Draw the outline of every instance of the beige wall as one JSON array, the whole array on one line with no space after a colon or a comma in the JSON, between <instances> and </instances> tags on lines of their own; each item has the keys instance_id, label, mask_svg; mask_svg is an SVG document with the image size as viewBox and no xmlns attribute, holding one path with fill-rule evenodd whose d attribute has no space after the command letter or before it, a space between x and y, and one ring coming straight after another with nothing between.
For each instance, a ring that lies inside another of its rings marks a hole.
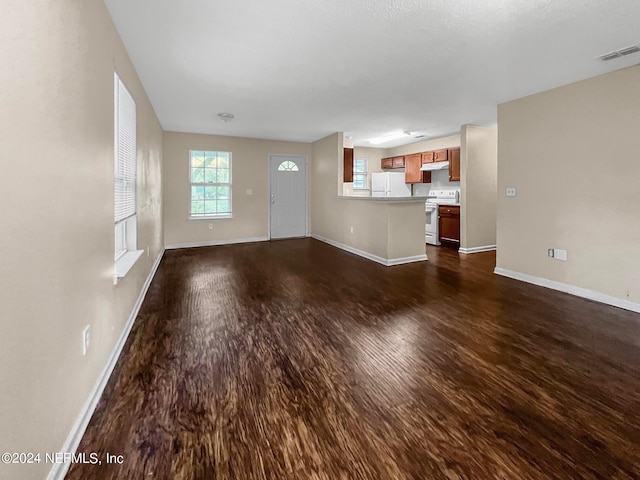
<instances>
[{"instance_id":1,"label":"beige wall","mask_svg":"<svg viewBox=\"0 0 640 480\"><path fill-rule=\"evenodd\" d=\"M572 285L633 302L640 303L640 190L637 185L640 174L640 65L500 105L498 111L499 126L498 153L498 242L497 267ZM547 257L547 248L561 248L568 250L568 261L562 262ZM517 187L517 197L508 199L505 195L505 187Z\"/></svg>"},{"instance_id":2,"label":"beige wall","mask_svg":"<svg viewBox=\"0 0 640 480\"><path fill-rule=\"evenodd\" d=\"M102 1L46 0L35 2L5 0L0 21L0 84L2 88L0 159L2 173L0 177L2 233L0 237L0 325L0 452L59 452L129 317L153 263L162 250L161 180L162 130ZM139 248L149 249L117 287L113 285L114 263L114 134L114 68L118 71L137 102ZM44 462L34 465L0 465L0 478L43 479L52 466ZM87 356L82 356L81 333L86 324L91 324L91 344Z\"/></svg>"},{"instance_id":3,"label":"beige wall","mask_svg":"<svg viewBox=\"0 0 640 480\"><path fill-rule=\"evenodd\" d=\"M164 212L165 242L167 246L173 246L253 239L265 239L268 235L268 162L269 154L285 154L306 156L311 161L311 144L305 143L265 140L236 137L165 132L164 137ZM232 152L232 200L233 218L214 220L189 220L189 150L219 150ZM213 229L209 229L209 223L213 224Z\"/></svg>"},{"instance_id":4,"label":"beige wall","mask_svg":"<svg viewBox=\"0 0 640 480\"><path fill-rule=\"evenodd\" d=\"M426 140L401 146L390 148L385 150L384 157L396 156L403 155L446 148L459 147L461 144L461 138L459 134L450 136Z\"/></svg>"},{"instance_id":5,"label":"beige wall","mask_svg":"<svg viewBox=\"0 0 640 480\"><path fill-rule=\"evenodd\" d=\"M424 230L424 202L400 203L358 199L339 198L336 194L336 179L340 188L343 154L342 133L337 133L313 143L313 156L311 176L311 200L312 235L388 260L425 255Z\"/></svg>"},{"instance_id":6,"label":"beige wall","mask_svg":"<svg viewBox=\"0 0 640 480\"><path fill-rule=\"evenodd\" d=\"M496 246L497 160L497 129L468 125L463 125L461 131L461 179L460 183L461 193L461 250Z\"/></svg>"}]
</instances>

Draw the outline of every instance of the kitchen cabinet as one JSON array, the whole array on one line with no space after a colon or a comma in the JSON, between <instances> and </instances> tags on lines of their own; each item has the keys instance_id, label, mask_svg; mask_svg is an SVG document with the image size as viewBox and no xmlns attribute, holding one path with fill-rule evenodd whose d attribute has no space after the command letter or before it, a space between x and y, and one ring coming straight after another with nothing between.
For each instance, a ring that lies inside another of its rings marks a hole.
<instances>
[{"instance_id":1,"label":"kitchen cabinet","mask_svg":"<svg viewBox=\"0 0 640 480\"><path fill-rule=\"evenodd\" d=\"M412 183L422 183L422 172L420 170L422 164L421 161L421 156L420 152L415 154L407 155L404 157L405 163L405 183L409 184Z\"/></svg>"},{"instance_id":2,"label":"kitchen cabinet","mask_svg":"<svg viewBox=\"0 0 640 480\"><path fill-rule=\"evenodd\" d=\"M393 158L389 157L390 158L383 158L381 161L381 168L384 169L392 169L393 167Z\"/></svg>"},{"instance_id":3,"label":"kitchen cabinet","mask_svg":"<svg viewBox=\"0 0 640 480\"><path fill-rule=\"evenodd\" d=\"M343 178L343 182L353 182L353 170L354 148L344 148Z\"/></svg>"},{"instance_id":4,"label":"kitchen cabinet","mask_svg":"<svg viewBox=\"0 0 640 480\"><path fill-rule=\"evenodd\" d=\"M442 150L437 150L433 152L434 158L433 162L438 162L447 161L448 159L448 150L446 149L440 149Z\"/></svg>"},{"instance_id":5,"label":"kitchen cabinet","mask_svg":"<svg viewBox=\"0 0 640 480\"><path fill-rule=\"evenodd\" d=\"M458 247L460 243L460 206L454 206L440 205L438 208L438 213L439 239L442 244L452 246Z\"/></svg>"},{"instance_id":6,"label":"kitchen cabinet","mask_svg":"<svg viewBox=\"0 0 640 480\"><path fill-rule=\"evenodd\" d=\"M422 152L421 155L421 164L433 163L434 159L434 152L430 151L432 152Z\"/></svg>"},{"instance_id":7,"label":"kitchen cabinet","mask_svg":"<svg viewBox=\"0 0 640 480\"><path fill-rule=\"evenodd\" d=\"M460 148L455 148L453 149L449 149L449 181L460 181Z\"/></svg>"},{"instance_id":8,"label":"kitchen cabinet","mask_svg":"<svg viewBox=\"0 0 640 480\"><path fill-rule=\"evenodd\" d=\"M404 168L405 166L405 157L403 156L395 156L397 157L393 157L393 168Z\"/></svg>"}]
</instances>

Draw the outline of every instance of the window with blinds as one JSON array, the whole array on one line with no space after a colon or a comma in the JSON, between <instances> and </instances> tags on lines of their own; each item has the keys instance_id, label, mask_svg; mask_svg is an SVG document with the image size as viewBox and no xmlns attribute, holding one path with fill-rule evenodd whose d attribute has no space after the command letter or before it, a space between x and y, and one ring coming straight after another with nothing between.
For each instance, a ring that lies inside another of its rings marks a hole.
<instances>
[{"instance_id":1,"label":"window with blinds","mask_svg":"<svg viewBox=\"0 0 640 480\"><path fill-rule=\"evenodd\" d=\"M115 223L119 222L135 215L136 211L136 104L132 97L121 80L116 73L116 83L115 148Z\"/></svg>"},{"instance_id":2,"label":"window with blinds","mask_svg":"<svg viewBox=\"0 0 640 480\"><path fill-rule=\"evenodd\" d=\"M114 102L114 140L115 158L114 166L115 246L115 261L125 257L128 252L135 251L137 246L136 203L136 105L132 96L116 72L115 77Z\"/></svg>"}]
</instances>

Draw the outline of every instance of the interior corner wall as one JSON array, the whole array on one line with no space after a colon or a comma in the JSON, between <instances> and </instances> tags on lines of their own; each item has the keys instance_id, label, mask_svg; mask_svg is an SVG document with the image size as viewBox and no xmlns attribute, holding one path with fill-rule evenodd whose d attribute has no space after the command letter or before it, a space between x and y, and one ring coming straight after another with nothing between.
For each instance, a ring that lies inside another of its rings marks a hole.
<instances>
[{"instance_id":1,"label":"interior corner wall","mask_svg":"<svg viewBox=\"0 0 640 480\"><path fill-rule=\"evenodd\" d=\"M313 143L312 166L310 178L311 198L311 232L313 236L361 250L383 258L387 256L387 240L386 223L381 220L386 217L386 212L377 210L372 201L338 198L336 191L336 184L341 186L343 153L343 133L335 133Z\"/></svg>"},{"instance_id":2,"label":"interior corner wall","mask_svg":"<svg viewBox=\"0 0 640 480\"><path fill-rule=\"evenodd\" d=\"M635 66L499 105L498 111L498 180L497 267L515 272L570 285L631 302L640 303L640 190L637 185L640 174L640 66ZM567 261L560 261L546 256L549 248L567 249ZM506 187L517 187L517 197L505 197Z\"/></svg>"},{"instance_id":3,"label":"interior corner wall","mask_svg":"<svg viewBox=\"0 0 640 480\"><path fill-rule=\"evenodd\" d=\"M0 112L0 177L2 232L0 236L0 327L0 452L41 452L43 459L38 465L0 465L0 478L44 479L53 466L43 460L45 452L60 452L124 328L150 272L163 247L162 204L162 129L102 0L42 0L36 2L5 0L0 21L0 46L2 101ZM119 73L137 104L138 247L147 250L120 284L114 285L114 69ZM82 329L91 325L91 342L87 356L82 356Z\"/></svg>"},{"instance_id":4,"label":"interior corner wall","mask_svg":"<svg viewBox=\"0 0 640 480\"><path fill-rule=\"evenodd\" d=\"M390 260L424 255L424 205L418 202L404 203L377 201L367 199L339 197L336 193L336 185L341 186L343 153L342 133L336 133L313 143L313 155L311 175L311 216L312 236L338 244L349 249L357 250L384 260ZM390 230L400 226L404 235L398 235Z\"/></svg>"},{"instance_id":5,"label":"interior corner wall","mask_svg":"<svg viewBox=\"0 0 640 480\"><path fill-rule=\"evenodd\" d=\"M461 249L490 248L496 246L496 221L497 183L497 129L493 128L470 125L463 125L461 129L461 179L460 183L461 193Z\"/></svg>"},{"instance_id":6,"label":"interior corner wall","mask_svg":"<svg viewBox=\"0 0 640 480\"><path fill-rule=\"evenodd\" d=\"M245 241L265 240L269 237L268 224L269 202L268 196L269 186L268 162L270 154L304 155L311 162L311 143L279 141L237 137L172 132L164 132L164 221L166 246L171 247ZM189 220L190 185L189 180L189 150L229 151L232 155L232 202L233 218L213 220L209 219ZM310 164L306 173L310 176ZM213 228L209 230L209 223Z\"/></svg>"}]
</instances>

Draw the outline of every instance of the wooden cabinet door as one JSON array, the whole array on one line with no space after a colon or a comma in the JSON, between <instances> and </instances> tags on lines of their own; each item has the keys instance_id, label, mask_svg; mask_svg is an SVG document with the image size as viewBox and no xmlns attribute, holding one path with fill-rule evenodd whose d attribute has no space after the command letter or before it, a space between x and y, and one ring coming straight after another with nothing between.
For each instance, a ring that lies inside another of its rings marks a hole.
<instances>
[{"instance_id":1,"label":"wooden cabinet door","mask_svg":"<svg viewBox=\"0 0 640 480\"><path fill-rule=\"evenodd\" d=\"M439 228L439 239L441 243L455 246L459 246L460 242L460 206L439 206L438 210L439 214L438 216Z\"/></svg>"},{"instance_id":2,"label":"wooden cabinet door","mask_svg":"<svg viewBox=\"0 0 640 480\"><path fill-rule=\"evenodd\" d=\"M354 148L344 148L344 165L343 182L353 182L353 170Z\"/></svg>"},{"instance_id":3,"label":"wooden cabinet door","mask_svg":"<svg viewBox=\"0 0 640 480\"><path fill-rule=\"evenodd\" d=\"M434 162L448 161L448 150L446 149L440 149L442 150L437 150L433 152L434 156Z\"/></svg>"},{"instance_id":4,"label":"wooden cabinet door","mask_svg":"<svg viewBox=\"0 0 640 480\"><path fill-rule=\"evenodd\" d=\"M431 177L432 172L430 171L423 171L421 172L422 176L422 183L431 183L432 181L432 175Z\"/></svg>"},{"instance_id":5,"label":"wooden cabinet door","mask_svg":"<svg viewBox=\"0 0 640 480\"><path fill-rule=\"evenodd\" d=\"M405 157L403 156L395 156L397 157L393 157L393 168L401 168L405 167Z\"/></svg>"},{"instance_id":6,"label":"wooden cabinet door","mask_svg":"<svg viewBox=\"0 0 640 480\"><path fill-rule=\"evenodd\" d=\"M434 159L434 152L430 151L432 152L422 152L421 155L421 163L424 164L429 163L433 163Z\"/></svg>"},{"instance_id":7,"label":"wooden cabinet door","mask_svg":"<svg viewBox=\"0 0 640 480\"><path fill-rule=\"evenodd\" d=\"M405 183L422 183L422 172L420 171L421 163L421 156L420 152L415 154L407 155L405 157Z\"/></svg>"},{"instance_id":8,"label":"wooden cabinet door","mask_svg":"<svg viewBox=\"0 0 640 480\"><path fill-rule=\"evenodd\" d=\"M389 169L393 168L393 160L390 156L389 158L383 158L381 161L381 168L384 169Z\"/></svg>"},{"instance_id":9,"label":"wooden cabinet door","mask_svg":"<svg viewBox=\"0 0 640 480\"><path fill-rule=\"evenodd\" d=\"M449 149L449 181L460 181L460 148L453 149Z\"/></svg>"}]
</instances>

